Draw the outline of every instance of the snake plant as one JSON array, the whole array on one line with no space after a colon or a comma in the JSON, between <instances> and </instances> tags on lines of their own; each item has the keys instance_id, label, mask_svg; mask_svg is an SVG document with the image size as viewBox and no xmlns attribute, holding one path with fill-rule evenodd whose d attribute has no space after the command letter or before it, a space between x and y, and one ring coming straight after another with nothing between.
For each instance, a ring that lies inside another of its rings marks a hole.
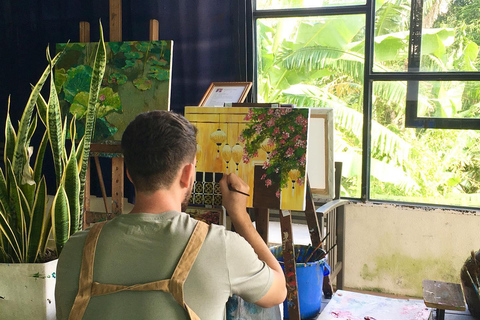
<instances>
[{"instance_id":1,"label":"snake plant","mask_svg":"<svg viewBox=\"0 0 480 320\"><path fill-rule=\"evenodd\" d=\"M59 53L52 59L47 48L48 65L39 80L33 88L16 131L8 113L6 118L5 129L4 167L0 169L0 262L31 263L44 261L46 257L48 239L52 236L55 242L54 255L59 255L70 235L82 229L84 190L91 140L94 130L96 108L100 88L105 69L106 59L102 28L100 24L100 38L97 49L90 86L88 108L86 118L86 130L82 137L76 137L75 118L67 124L67 116L62 116L52 70L64 52ZM45 153L50 147L55 173L55 193L52 200L48 201L46 179L51 178L43 174L43 165L46 160ZM41 89L48 79L50 84L48 102L41 96ZM33 135L41 137L41 141L36 147L32 145ZM11 106L8 100L8 111Z\"/></svg>"}]
</instances>

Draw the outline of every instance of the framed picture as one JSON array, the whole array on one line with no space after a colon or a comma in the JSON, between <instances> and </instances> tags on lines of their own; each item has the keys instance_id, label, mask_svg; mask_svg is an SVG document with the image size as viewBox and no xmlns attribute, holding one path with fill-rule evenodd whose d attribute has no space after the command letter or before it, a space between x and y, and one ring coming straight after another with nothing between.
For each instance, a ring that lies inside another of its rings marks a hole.
<instances>
[{"instance_id":1,"label":"framed picture","mask_svg":"<svg viewBox=\"0 0 480 320\"><path fill-rule=\"evenodd\" d=\"M199 106L212 107L223 107L225 103L240 103L244 101L252 85L252 82L212 82L202 99Z\"/></svg>"}]
</instances>

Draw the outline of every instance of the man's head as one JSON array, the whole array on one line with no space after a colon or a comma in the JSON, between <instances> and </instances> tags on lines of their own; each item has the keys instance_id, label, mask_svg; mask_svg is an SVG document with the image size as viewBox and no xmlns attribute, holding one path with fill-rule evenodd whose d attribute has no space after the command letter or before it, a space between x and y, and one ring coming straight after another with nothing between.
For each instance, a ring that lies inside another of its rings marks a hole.
<instances>
[{"instance_id":1,"label":"man's head","mask_svg":"<svg viewBox=\"0 0 480 320\"><path fill-rule=\"evenodd\" d=\"M153 111L139 114L127 127L123 134L121 143L128 172L137 192L152 193L160 189L166 189L171 186L180 169L186 164L193 163L196 155L196 129L187 119L176 113L165 111Z\"/></svg>"}]
</instances>

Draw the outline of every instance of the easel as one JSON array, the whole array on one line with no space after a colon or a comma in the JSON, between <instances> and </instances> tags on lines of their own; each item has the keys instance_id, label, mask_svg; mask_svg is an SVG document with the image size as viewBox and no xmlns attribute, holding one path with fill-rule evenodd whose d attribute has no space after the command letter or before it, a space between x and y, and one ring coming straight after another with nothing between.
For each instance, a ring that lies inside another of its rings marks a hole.
<instances>
[{"instance_id":1,"label":"easel","mask_svg":"<svg viewBox=\"0 0 480 320\"><path fill-rule=\"evenodd\" d=\"M90 157L94 158L105 208L105 212L94 212L90 211L90 160L87 169L85 191L85 199L83 221L83 227L86 228L89 224L104 220L108 220L123 212L124 184L124 161L120 145L119 143L91 143ZM109 42L118 42L122 41L122 5L121 0L109 0L109 25L110 29L109 38ZM99 160L99 157L106 157L112 159L112 209L111 214L109 211L106 192ZM151 18L149 25L149 41L157 41L159 38L159 21ZM80 42L90 42L90 26L88 22L81 21L79 26L80 30Z\"/></svg>"},{"instance_id":2,"label":"easel","mask_svg":"<svg viewBox=\"0 0 480 320\"><path fill-rule=\"evenodd\" d=\"M282 244L285 272L287 287L287 299L289 310L289 316L291 320L300 320L300 315L296 267L296 260L293 243L292 218L290 210L279 210L280 216L280 225L282 237ZM313 248L321 245L321 232L315 210L314 202L307 177L306 181L307 185L306 196L306 209L304 211ZM257 231L265 242L268 243L269 213L270 208L263 208L255 207L254 211Z\"/></svg>"}]
</instances>

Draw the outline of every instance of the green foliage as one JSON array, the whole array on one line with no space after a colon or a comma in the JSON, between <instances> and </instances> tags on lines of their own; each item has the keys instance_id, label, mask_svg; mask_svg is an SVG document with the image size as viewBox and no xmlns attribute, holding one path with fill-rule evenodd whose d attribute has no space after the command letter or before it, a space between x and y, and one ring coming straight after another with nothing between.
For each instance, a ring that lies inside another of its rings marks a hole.
<instances>
[{"instance_id":1,"label":"green foliage","mask_svg":"<svg viewBox=\"0 0 480 320\"><path fill-rule=\"evenodd\" d=\"M265 102L292 103L300 107L327 107L335 109L336 140L336 159L343 162L343 195L356 197L360 196L362 150L368 146L363 146L364 109L363 105L364 53L364 16L341 15L332 17L310 17L294 19L274 18L257 20L258 48L258 101ZM436 130L414 130L405 128L406 82L400 81L374 81L372 94L371 149L371 198L377 198L438 203L465 193L480 194L480 145L471 141L478 141L478 134L474 131ZM450 3L448 13L438 18L438 3L431 1L424 2L424 14L431 19L431 27L424 27L422 32L421 61L421 71L477 71L480 66L478 56L480 42L477 37L480 0L455 0ZM403 0L376 1L373 71L386 72L406 72L407 67L410 13L410 2ZM480 112L480 85L476 82L429 81L420 83L419 99L419 115L441 117L478 117ZM451 204L464 204L452 199Z\"/></svg>"},{"instance_id":2,"label":"green foliage","mask_svg":"<svg viewBox=\"0 0 480 320\"><path fill-rule=\"evenodd\" d=\"M56 244L55 253L59 254L70 235L81 229L83 196L82 188L84 184L89 151L101 81L105 67L105 59L103 38L102 30L95 63L88 83L89 99L85 117L89 119L86 123L86 129L77 149L74 141L69 153L66 147L67 131L69 129L75 136L75 116L67 128L67 117L61 115L57 89L58 83L54 83L53 69L63 52L51 59L47 50L48 65L37 84L33 88L17 129L14 129L8 113L5 125L5 151L4 155L5 171L0 168L0 262L32 263L44 261L46 257L48 236L52 233ZM56 193L50 208L47 202L46 178L42 173L45 151L50 145L55 171ZM65 82L70 89L68 93L74 98L77 94L73 82L82 87L88 78L78 77L74 81L66 75ZM32 136L37 132L43 137L37 149L33 169L30 163L34 148L30 143ZM50 88L48 102L44 100L40 92L48 77L50 77ZM42 133L37 123L38 116L45 127ZM82 74L81 68L72 73ZM79 158L76 153L82 154Z\"/></svg>"},{"instance_id":3,"label":"green foliage","mask_svg":"<svg viewBox=\"0 0 480 320\"><path fill-rule=\"evenodd\" d=\"M111 42L107 44L105 53L106 59L106 70L102 79L102 84L95 128L94 141L105 140L112 137L118 130L115 126L116 117L108 117L111 115L124 113L120 93L127 95L133 84L133 90L146 91L152 89L160 82L170 80L170 52L167 41L155 41L147 42L131 41L129 42ZM58 47L68 51L57 65L55 76L55 85L60 97L62 114L68 114L69 121L73 116L77 117L76 124L79 133L84 132L89 92L92 69L90 65L93 61L94 54L93 50L94 46L89 44L66 44Z\"/></svg>"}]
</instances>

